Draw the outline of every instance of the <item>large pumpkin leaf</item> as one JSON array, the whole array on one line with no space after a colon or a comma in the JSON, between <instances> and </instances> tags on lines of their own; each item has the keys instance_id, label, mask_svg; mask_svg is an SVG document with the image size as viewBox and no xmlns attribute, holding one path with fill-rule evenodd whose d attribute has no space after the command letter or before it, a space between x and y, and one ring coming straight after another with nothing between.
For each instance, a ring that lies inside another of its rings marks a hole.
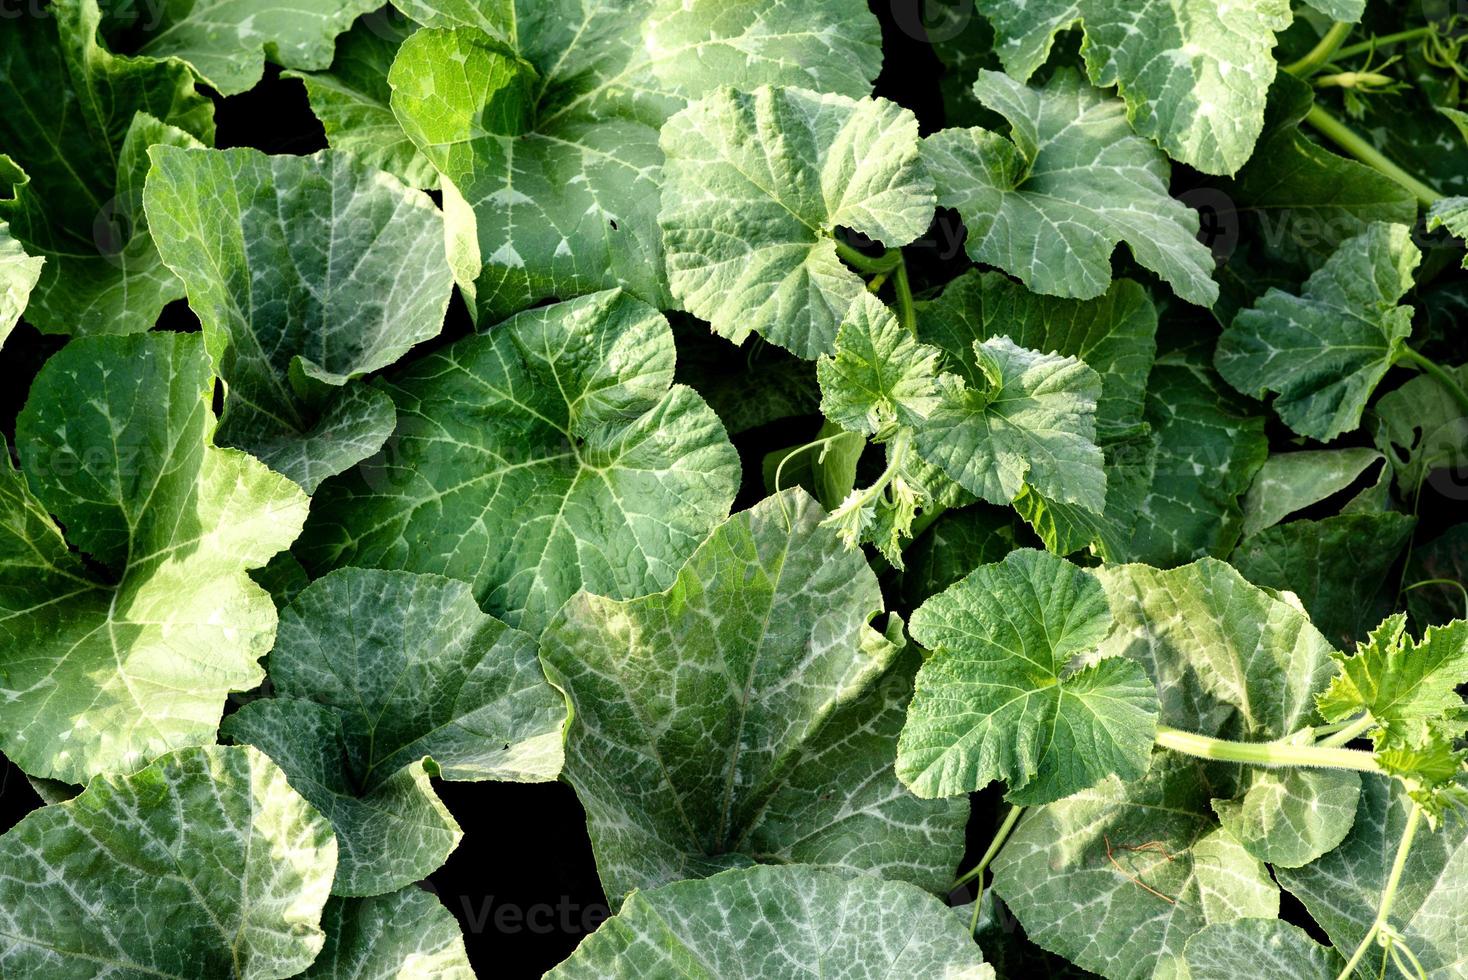
<instances>
[{"instance_id":1,"label":"large pumpkin leaf","mask_svg":"<svg viewBox=\"0 0 1468 980\"><path fill-rule=\"evenodd\" d=\"M883 99L856 100L798 89L762 88L750 93L722 90L695 103L668 121L660 139L668 161L660 224L665 239L671 294L690 312L710 322L715 331L737 343L753 332L807 359L831 352L837 329L865 289L863 281L837 257L836 228L845 227L893 248L910 243L928 229L935 207L932 184L919 161L918 119L909 111Z\"/></svg>"},{"instance_id":2,"label":"large pumpkin leaf","mask_svg":"<svg viewBox=\"0 0 1468 980\"><path fill-rule=\"evenodd\" d=\"M1435 471L1468 467L1468 415L1452 393L1435 378L1421 374L1386 394L1371 408L1370 416L1375 444L1391 461L1400 492L1414 500ZM1446 369L1460 386L1468 384L1468 364Z\"/></svg>"},{"instance_id":3,"label":"large pumpkin leaf","mask_svg":"<svg viewBox=\"0 0 1468 980\"><path fill-rule=\"evenodd\" d=\"M1282 420L1299 434L1326 442L1357 427L1372 391L1402 354L1411 331L1412 307L1397 305L1413 284L1412 273L1421 258L1406 226L1377 223L1362 234L1344 242L1309 279L1298 296L1272 288L1254 307L1240 312L1219 339L1214 363L1221 375L1239 392L1258 398L1277 391L1273 407Z\"/></svg>"},{"instance_id":4,"label":"large pumpkin leaf","mask_svg":"<svg viewBox=\"0 0 1468 980\"><path fill-rule=\"evenodd\" d=\"M376 452L394 429L394 409L387 395L352 383L354 378L385 367L441 330L453 282L444 249L443 216L426 196L345 155L327 152L310 157L270 156L248 149L189 151L162 146L150 152L153 162L144 200L161 256L184 283L218 374L228 385L228 409L219 431L220 442L243 448L313 492L324 478L341 472Z\"/></svg>"},{"instance_id":5,"label":"large pumpkin leaf","mask_svg":"<svg viewBox=\"0 0 1468 980\"><path fill-rule=\"evenodd\" d=\"M1212 797L1232 795L1236 788L1235 769L1160 751L1143 779L1128 785L1113 777L1095 787L1027 814L993 864L994 888L1021 921L1030 940L1110 980L1177 977L1186 940L1209 925L1244 918L1274 918L1279 908L1279 893L1266 868L1216 823L1210 805Z\"/></svg>"},{"instance_id":6,"label":"large pumpkin leaf","mask_svg":"<svg viewBox=\"0 0 1468 980\"><path fill-rule=\"evenodd\" d=\"M994 265L1022 279L1036 293L1089 300L1105 293L1111 281L1111 257L1118 243L1125 242L1138 262L1168 282L1180 298L1208 307L1218 298L1211 252L1197 240L1199 216L1166 192L1170 169L1165 156L1130 131L1125 105L1092 88L1073 71L1059 70L1043 88L1030 88L1001 73L980 70L975 93L1011 124L1010 138L981 128L947 129L924 140L923 156L936 184L939 205L956 209L968 227L967 252L974 261Z\"/></svg>"},{"instance_id":7,"label":"large pumpkin leaf","mask_svg":"<svg viewBox=\"0 0 1468 980\"><path fill-rule=\"evenodd\" d=\"M1195 980L1223 980L1237 976L1241 963L1247 963L1249 976L1257 980L1335 980L1345 963L1338 953L1317 943L1300 927L1278 919L1262 919L1250 918L1209 925L1187 941L1184 954L1188 974Z\"/></svg>"},{"instance_id":8,"label":"large pumpkin leaf","mask_svg":"<svg viewBox=\"0 0 1468 980\"><path fill-rule=\"evenodd\" d=\"M1335 450L1293 452L1272 454L1260 468L1242 502L1244 514L1242 533L1247 537L1278 524L1283 518L1323 500L1353 484L1361 474L1383 458L1381 454L1366 448L1348 448Z\"/></svg>"},{"instance_id":9,"label":"large pumpkin leaf","mask_svg":"<svg viewBox=\"0 0 1468 980\"><path fill-rule=\"evenodd\" d=\"M5 341L26 307L31 292L39 278L45 259L40 256L29 256L22 245L11 236L5 223L0 221L0 346Z\"/></svg>"},{"instance_id":10,"label":"large pumpkin leaf","mask_svg":"<svg viewBox=\"0 0 1468 980\"><path fill-rule=\"evenodd\" d=\"M0 462L0 611L0 744L7 756L31 774L79 783L97 772L132 769L171 748L213 741L227 692L251 689L264 678L257 660L271 648L277 616L269 595L247 576L292 542L306 517L307 499L296 486L246 455L210 445L212 376L199 336L163 333L73 340L42 367L16 424L20 471Z\"/></svg>"},{"instance_id":11,"label":"large pumpkin leaf","mask_svg":"<svg viewBox=\"0 0 1468 980\"><path fill-rule=\"evenodd\" d=\"M1114 773L1129 781L1144 775L1150 762L1158 700L1143 666L1125 657L1110 657L1073 670L1072 661L1098 646L1113 625L1104 590L1092 574L1046 552L1018 549L996 564L986 565L923 604L913 615L912 635L932 653L920 671L898 749L897 774L920 797L964 795L1002 778L1008 785L1007 798L1021 806L1049 802L1091 787Z\"/></svg>"},{"instance_id":12,"label":"large pumpkin leaf","mask_svg":"<svg viewBox=\"0 0 1468 980\"><path fill-rule=\"evenodd\" d=\"M429 893L418 888L409 887L387 895L355 899L336 897L327 902L320 923L327 936L320 954L308 970L300 975L301 980L396 980L419 977L435 980L473 980L475 975L469 963L459 926L452 914Z\"/></svg>"},{"instance_id":13,"label":"large pumpkin leaf","mask_svg":"<svg viewBox=\"0 0 1468 980\"><path fill-rule=\"evenodd\" d=\"M1241 536L1243 517L1241 500L1270 453L1264 419L1248 401L1230 391L1209 365L1207 351L1194 347L1165 353L1157 359L1148 380L1144 417L1155 439L1154 470L1141 501L1130 545L1124 552L1128 559L1168 568L1202 557L1226 558Z\"/></svg>"},{"instance_id":14,"label":"large pumpkin leaf","mask_svg":"<svg viewBox=\"0 0 1468 980\"><path fill-rule=\"evenodd\" d=\"M177 58L188 64L204 82L225 96L248 91L261 80L266 59L283 66L300 69L321 69L331 62L335 37L347 29L356 17L379 6L379 0L287 0L283 3L260 0L174 0L158 4L137 4L123 0L106 0L111 9L106 30L115 50L155 58Z\"/></svg>"},{"instance_id":15,"label":"large pumpkin leaf","mask_svg":"<svg viewBox=\"0 0 1468 980\"><path fill-rule=\"evenodd\" d=\"M460 829L430 786L429 777L459 780L549 781L560 773L565 703L541 676L534 639L480 612L468 585L428 574L343 568L313 583L283 612L277 643L269 659L274 698L254 701L224 721L223 734L257 746L283 767L299 790L333 822L342 850L333 892L339 895L380 895L424 878L440 866L460 840Z\"/></svg>"},{"instance_id":16,"label":"large pumpkin leaf","mask_svg":"<svg viewBox=\"0 0 1468 980\"><path fill-rule=\"evenodd\" d=\"M437 573L469 581L482 608L536 635L564 600L581 588L613 596L637 596L670 584L682 563L713 526L727 514L738 485L738 458L715 415L693 390L672 383L675 350L665 318L631 296L613 291L533 310L414 362L379 384L397 405L398 427L382 452L351 472L328 481L319 489L299 554L315 572L349 564Z\"/></svg>"},{"instance_id":17,"label":"large pumpkin leaf","mask_svg":"<svg viewBox=\"0 0 1468 980\"><path fill-rule=\"evenodd\" d=\"M1233 174L1250 158L1263 124L1266 96L1277 67L1272 53L1277 33L1288 27L1292 19L1288 0L1256 0L1223 7L1209 0L1039 0L1019 5L1003 0L979 0L978 5L994 26L998 37L997 49L1007 71L1024 81L1046 61L1055 33L1080 22L1087 40L1083 51L1091 81L1100 86L1118 88L1137 133L1156 141L1170 156L1206 173ZM1332 4L1334 16L1355 8L1347 20L1359 19L1361 3Z\"/></svg>"},{"instance_id":18,"label":"large pumpkin leaf","mask_svg":"<svg viewBox=\"0 0 1468 980\"><path fill-rule=\"evenodd\" d=\"M661 241L657 223L663 156L658 144L658 128L685 104L726 84L749 90L764 84L800 85L855 97L868 94L881 61L876 18L839 0L791 0L778 4L720 0L508 0L405 0L402 11L428 28L404 42L390 74L393 110L409 137L451 185L478 234L461 259L481 317L503 317L551 295L562 299L618 286L653 304L667 306Z\"/></svg>"},{"instance_id":19,"label":"large pumpkin leaf","mask_svg":"<svg viewBox=\"0 0 1468 980\"><path fill-rule=\"evenodd\" d=\"M893 775L892 760L917 656L904 654L898 623L885 638L867 624L883 604L877 582L860 554L846 549L836 532L820 525L825 513L801 490L771 498L728 519L692 556L668 591L622 602L582 593L569 601L542 637L542 659L551 682L566 692L572 707L565 774L584 803L601 881L614 901L630 891L754 862L822 864L909 880L933 890L943 887L961 855L965 801L924 802L911 796Z\"/></svg>"},{"instance_id":20,"label":"large pumpkin leaf","mask_svg":"<svg viewBox=\"0 0 1468 980\"><path fill-rule=\"evenodd\" d=\"M736 976L750 980L788 980L793 977L816 977L843 980L876 977L941 977L947 980L993 980L994 974L964 929L935 899L908 884L840 874L800 865L731 870L707 879L678 882L635 895L566 961L546 975L551 980L630 978L677 975L695 980L716 980Z\"/></svg>"},{"instance_id":21,"label":"large pumpkin leaf","mask_svg":"<svg viewBox=\"0 0 1468 980\"><path fill-rule=\"evenodd\" d=\"M1312 919L1322 927L1338 950L1355 950L1375 919L1412 803L1396 780L1365 776L1353 829L1342 845L1304 868L1278 870L1279 883L1303 902ZM1457 976L1468 954L1468 906L1462 901L1468 867L1468 823L1454 817L1445 820L1433 831L1424 827L1416 836L1401 875L1389 922L1431 978Z\"/></svg>"},{"instance_id":22,"label":"large pumpkin leaf","mask_svg":"<svg viewBox=\"0 0 1468 980\"><path fill-rule=\"evenodd\" d=\"M283 773L256 749L209 746L179 750L128 776L100 776L77 798L32 812L0 839L0 936L0 968L9 976L56 980L112 976L268 980L293 976L310 965L325 941L319 922L337 857L330 825L289 786Z\"/></svg>"},{"instance_id":23,"label":"large pumpkin leaf","mask_svg":"<svg viewBox=\"0 0 1468 980\"><path fill-rule=\"evenodd\" d=\"M6 18L0 41L0 135L0 177L0 216L29 253L47 258L27 311L27 319L43 331L80 334L137 332L151 328L165 304L184 295L182 286L160 261L147 227L142 200L148 146L159 143L190 147L214 139L212 103L195 91L191 73L181 62L112 56L96 42L99 14L95 0L60 0Z\"/></svg>"}]
</instances>

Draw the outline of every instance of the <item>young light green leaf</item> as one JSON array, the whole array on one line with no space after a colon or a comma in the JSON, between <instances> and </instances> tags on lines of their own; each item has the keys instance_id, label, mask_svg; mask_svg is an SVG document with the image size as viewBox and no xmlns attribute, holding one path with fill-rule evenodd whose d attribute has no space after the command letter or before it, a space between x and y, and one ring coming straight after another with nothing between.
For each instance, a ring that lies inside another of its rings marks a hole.
<instances>
[{"instance_id":1,"label":"young light green leaf","mask_svg":"<svg viewBox=\"0 0 1468 980\"><path fill-rule=\"evenodd\" d=\"M1122 657L1105 658L1076 669L1074 659L1098 646L1112 626L1103 588L1092 574L1046 552L1018 549L996 564L986 565L923 604L913 615L912 635L932 653L922 666L898 747L897 774L920 797L964 795L999 779L1008 783L1007 799L1020 806L1047 803L1095 785L1112 773L1133 781L1147 771L1157 715L1157 696L1140 664Z\"/></svg>"},{"instance_id":2,"label":"young light green leaf","mask_svg":"<svg viewBox=\"0 0 1468 980\"><path fill-rule=\"evenodd\" d=\"M391 364L414 346L440 333L453 283L444 248L444 218L429 198L349 156L328 151L310 157L268 156L252 149L192 150L154 148L144 201L160 254L185 286L218 374L228 385L228 410L219 429L220 442L246 450L313 492L326 477L340 473L376 452L393 432L392 402L381 392L353 384L353 379Z\"/></svg>"},{"instance_id":3,"label":"young light green leaf","mask_svg":"<svg viewBox=\"0 0 1468 980\"><path fill-rule=\"evenodd\" d=\"M38 281L45 259L40 256L27 255L23 245L11 236L5 223L0 220L0 346L5 341L26 308L30 294Z\"/></svg>"},{"instance_id":4,"label":"young light green leaf","mask_svg":"<svg viewBox=\"0 0 1468 980\"><path fill-rule=\"evenodd\" d=\"M277 642L269 661L275 697L252 702L224 721L223 734L261 749L282 766L299 790L334 823L342 851L333 892L339 895L379 895L425 878L440 866L460 840L459 827L429 785L429 776L452 780L550 781L560 773L565 702L542 678L533 638L481 613L467 584L430 575L351 568L334 572L311 584L282 614Z\"/></svg>"},{"instance_id":5,"label":"young light green leaf","mask_svg":"<svg viewBox=\"0 0 1468 980\"><path fill-rule=\"evenodd\" d=\"M380 384L397 405L398 427L382 452L354 470L323 483L297 554L315 573L346 564L434 573L469 581L482 608L536 635L564 600L581 588L611 596L636 596L671 584L681 564L731 506L739 481L738 458L715 415L691 389L672 383L675 352L669 325L654 309L615 290L533 310L414 362Z\"/></svg>"},{"instance_id":6,"label":"young light green leaf","mask_svg":"<svg viewBox=\"0 0 1468 980\"><path fill-rule=\"evenodd\" d=\"M1257 473L1243 501L1244 518L1241 532L1247 537L1273 526L1290 514L1323 500L1351 485L1365 470L1383 458L1380 453L1364 448L1271 454Z\"/></svg>"},{"instance_id":7,"label":"young light green leaf","mask_svg":"<svg viewBox=\"0 0 1468 980\"><path fill-rule=\"evenodd\" d=\"M1398 583L1391 580L1390 571L1410 541L1417 522L1413 516L1392 511L1344 513L1317 521L1299 520L1269 528L1243 541L1228 559L1250 581L1264 588L1293 592L1322 633L1342 650L1356 642L1390 610Z\"/></svg>"},{"instance_id":8,"label":"young light green leaf","mask_svg":"<svg viewBox=\"0 0 1468 980\"><path fill-rule=\"evenodd\" d=\"M348 31L337 38L334 57L329 67L321 71L284 71L282 77L301 79L313 112L321 122L330 146L396 176L411 187L436 188L439 173L408 137L392 113L388 73L403 41L419 28L416 24L389 6L360 18Z\"/></svg>"},{"instance_id":9,"label":"young light green leaf","mask_svg":"<svg viewBox=\"0 0 1468 980\"><path fill-rule=\"evenodd\" d=\"M1130 434L1142 420L1147 379L1156 353L1157 310L1141 285L1128 279L1115 280L1103 296L1086 302L1037 295L997 272L971 270L948 284L937 300L917 303L918 337L943 351L953 364L968 364L972 343L1006 335L1019 346L1081 359L1100 375L1102 388L1096 418L1098 440L1104 442Z\"/></svg>"},{"instance_id":10,"label":"young light green leaf","mask_svg":"<svg viewBox=\"0 0 1468 980\"><path fill-rule=\"evenodd\" d=\"M1365 711L1372 720L1371 734L1379 759L1387 769L1430 785L1441 785L1454 780L1464 754L1455 750L1456 742L1468 728L1468 711L1457 689L1468 680L1468 621L1456 620L1446 626L1427 628L1419 641L1405 632L1406 616L1398 612L1385 620L1351 656L1337 656L1339 673L1318 700L1321 713L1328 721L1346 721Z\"/></svg>"},{"instance_id":11,"label":"young light green leaf","mask_svg":"<svg viewBox=\"0 0 1468 980\"><path fill-rule=\"evenodd\" d=\"M76 799L32 812L0 839L0 861L7 871L0 879L0 967L7 976L60 980L102 976L227 977L256 980L294 976L310 965L325 941L319 922L336 862L336 844L329 824L291 788L282 772L256 749L209 746L179 750L130 775L97 777Z\"/></svg>"},{"instance_id":12,"label":"young light green leaf","mask_svg":"<svg viewBox=\"0 0 1468 980\"><path fill-rule=\"evenodd\" d=\"M765 84L804 86L854 97L867 95L881 63L877 18L840 0L790 0L774 5L746 0L593 0L515 0L494 4L406 0L403 13L428 26L404 43L389 76L393 110L405 132L472 210L472 255L464 255L466 286L482 319L503 317L553 295L562 299L618 286L655 305L669 306L658 220L663 160L657 129L687 103L728 84L747 92ZM518 105L515 126L493 123L508 94ZM511 95L504 85L511 75L531 82Z\"/></svg>"},{"instance_id":13,"label":"young light green leaf","mask_svg":"<svg viewBox=\"0 0 1468 980\"><path fill-rule=\"evenodd\" d=\"M1277 69L1273 54L1277 33L1288 27L1292 19L1288 0L1251 0L1242 4L1221 6L1211 0L1038 0L1020 5L1003 0L979 0L978 7L996 28L998 51L1007 71L1021 80L1028 79L1046 60L1056 33L1080 21L1086 34L1083 52L1092 82L1103 87L1117 86L1136 132L1157 142L1170 156L1206 173L1233 174L1249 159L1261 129L1267 92Z\"/></svg>"},{"instance_id":14,"label":"young light green leaf","mask_svg":"<svg viewBox=\"0 0 1468 980\"><path fill-rule=\"evenodd\" d=\"M1207 926L1189 939L1184 949L1187 974L1194 980L1234 980L1239 974L1242 964L1247 964L1248 975L1255 980L1335 980L1345 962L1335 950L1319 945L1300 927L1279 919L1246 918Z\"/></svg>"},{"instance_id":15,"label":"young light green leaf","mask_svg":"<svg viewBox=\"0 0 1468 980\"><path fill-rule=\"evenodd\" d=\"M1303 866L1338 846L1349 832L1354 821L1360 792L1360 777L1353 771L1299 768L1261 769L1250 770L1245 779L1249 786L1240 800L1214 800L1213 807L1224 829L1253 856L1263 862L1286 868Z\"/></svg>"},{"instance_id":16,"label":"young light green leaf","mask_svg":"<svg viewBox=\"0 0 1468 980\"><path fill-rule=\"evenodd\" d=\"M848 877L817 868L797 865L730 870L707 879L678 882L634 895L567 960L546 975L549 980L605 980L677 975L695 980L716 980L736 976L750 980L777 980L810 976L839 980L862 980L873 977L941 977L947 980L995 980L965 929L935 898L908 884L862 876Z\"/></svg>"},{"instance_id":17,"label":"young light green leaf","mask_svg":"<svg viewBox=\"0 0 1468 980\"><path fill-rule=\"evenodd\" d=\"M290 69L323 69L331 62L335 37L348 29L355 18L377 8L379 0L288 0L283 4L256 0L204 0L200 2L168 3L157 6L122 4L109 15L108 35L130 45L125 54L159 58L176 58L188 64L205 83L223 95L234 95L252 89L261 79L266 59Z\"/></svg>"},{"instance_id":18,"label":"young light green leaf","mask_svg":"<svg viewBox=\"0 0 1468 980\"><path fill-rule=\"evenodd\" d=\"M1254 307L1240 312L1219 339L1214 362L1220 374L1239 392L1261 399L1270 391L1278 393L1273 407L1282 420L1299 434L1327 442L1359 426L1364 407L1378 383L1401 355L1411 331L1412 307L1397 305L1413 283L1412 273L1421 258L1407 226L1378 223L1362 234L1346 241L1305 284L1299 296L1273 288Z\"/></svg>"},{"instance_id":19,"label":"young light green leaf","mask_svg":"<svg viewBox=\"0 0 1468 980\"><path fill-rule=\"evenodd\" d=\"M1142 780L1127 784L1113 777L1096 787L1027 814L994 863L994 889L1012 909L1033 941L1110 980L1177 977L1186 941L1208 925L1245 918L1275 918L1279 909L1279 893L1266 868L1215 823L1210 798L1233 795L1235 769L1161 751Z\"/></svg>"},{"instance_id":20,"label":"young light green leaf","mask_svg":"<svg viewBox=\"0 0 1468 980\"><path fill-rule=\"evenodd\" d=\"M1160 567L1173 567L1205 556L1225 558L1238 540L1243 522L1240 500L1269 454L1264 418L1253 413L1250 404L1229 390L1210 367L1206 353L1194 347L1159 356L1148 381L1145 418L1154 433L1156 445L1154 471L1144 495L1126 558Z\"/></svg>"},{"instance_id":21,"label":"young light green leaf","mask_svg":"<svg viewBox=\"0 0 1468 980\"><path fill-rule=\"evenodd\" d=\"M1355 950L1375 919L1406 822L1410 802L1397 781L1367 775L1352 832L1340 846L1304 868L1277 870L1279 883L1303 902L1312 919L1323 928L1337 950ZM1389 923L1431 978L1456 976L1468 955L1468 908L1463 899L1465 863L1468 859L1468 822L1450 817L1430 832L1425 826L1416 835L1395 894Z\"/></svg>"},{"instance_id":22,"label":"young light green leaf","mask_svg":"<svg viewBox=\"0 0 1468 980\"><path fill-rule=\"evenodd\" d=\"M27 320L44 332L81 334L128 333L149 330L166 304L183 296L182 286L158 258L143 211L142 194L149 145L195 146L214 139L213 106L195 87L187 66L175 61L114 57L96 42L99 15L96 0L63 0L7 19L0 37L0 103L13 108L0 114L0 167L0 218L30 254L47 258L27 309Z\"/></svg>"},{"instance_id":23,"label":"young light green leaf","mask_svg":"<svg viewBox=\"0 0 1468 980\"><path fill-rule=\"evenodd\" d=\"M1011 123L1010 139L981 128L945 130L924 140L923 157L935 181L939 205L957 209L968 229L967 253L974 261L999 267L1023 280L1034 292L1088 300L1103 295L1111 282L1111 255L1124 241L1138 262L1168 282L1183 300L1209 307L1219 297L1210 250L1198 241L1199 215L1167 194L1169 167L1165 156L1130 130L1125 105L1090 87L1077 73L1063 68L1042 88L1030 88L998 72L980 71L975 91L979 98Z\"/></svg>"},{"instance_id":24,"label":"young light green leaf","mask_svg":"<svg viewBox=\"0 0 1468 980\"><path fill-rule=\"evenodd\" d=\"M436 980L473 980L475 975L468 960L459 926L450 912L430 893L412 886L387 895L357 899L334 897L327 902L320 921L327 938L319 956L307 971L299 975L302 980L393 980L420 977Z\"/></svg>"},{"instance_id":25,"label":"young light green leaf","mask_svg":"<svg viewBox=\"0 0 1468 980\"><path fill-rule=\"evenodd\" d=\"M1452 394L1435 378L1421 374L1382 396L1370 412L1375 445L1390 459L1400 492L1409 499L1416 499L1427 479L1435 470L1451 470L1468 465L1468 416ZM1446 369L1459 385L1468 386L1468 364Z\"/></svg>"},{"instance_id":26,"label":"young light green leaf","mask_svg":"<svg viewBox=\"0 0 1468 980\"><path fill-rule=\"evenodd\" d=\"M1452 235L1461 239L1468 238L1468 197L1462 196L1442 198L1432 205L1427 216L1427 227L1429 231L1444 227ZM1465 256L1463 264L1468 269L1468 256Z\"/></svg>"},{"instance_id":27,"label":"young light green leaf","mask_svg":"<svg viewBox=\"0 0 1468 980\"><path fill-rule=\"evenodd\" d=\"M837 257L836 228L845 227L893 248L912 242L928 228L935 207L932 183L919 160L918 122L913 113L881 98L859 100L798 89L762 88L749 93L721 89L669 119L660 136L667 163L660 224L666 245L670 289L684 309L710 322L718 333L737 343L753 332L808 359L832 351L837 330L865 289L863 281Z\"/></svg>"},{"instance_id":28,"label":"young light green leaf","mask_svg":"<svg viewBox=\"0 0 1468 980\"><path fill-rule=\"evenodd\" d=\"M0 748L29 774L81 783L94 773L131 769L172 748L213 741L227 692L251 689L265 677L257 662L272 644L277 614L268 594L246 575L291 544L305 520L308 502L299 488L240 452L210 445L212 374L198 335L152 333L127 337L84 338L68 344L42 367L16 425L20 471L0 461L0 612Z\"/></svg>"},{"instance_id":29,"label":"young light green leaf","mask_svg":"<svg viewBox=\"0 0 1468 980\"><path fill-rule=\"evenodd\" d=\"M881 301L864 290L856 298L837 332L834 356L822 354L817 363L817 376L822 394L820 411L828 420L848 430L874 436L884 441L892 437L898 427L919 428L939 405L938 381L941 353L937 348L921 343L899 325L891 311Z\"/></svg>"},{"instance_id":30,"label":"young light green leaf","mask_svg":"<svg viewBox=\"0 0 1468 980\"><path fill-rule=\"evenodd\" d=\"M934 891L945 886L961 853L966 801L922 802L905 791L891 769L917 655L905 652L897 620L884 638L867 623L883 604L877 581L860 554L847 549L812 498L795 489L732 516L695 552L668 591L620 602L581 592L566 604L541 638L541 656L547 675L572 705L565 775L584 805L601 881L614 903L631 891L755 862L820 864L908 880Z\"/></svg>"}]
</instances>

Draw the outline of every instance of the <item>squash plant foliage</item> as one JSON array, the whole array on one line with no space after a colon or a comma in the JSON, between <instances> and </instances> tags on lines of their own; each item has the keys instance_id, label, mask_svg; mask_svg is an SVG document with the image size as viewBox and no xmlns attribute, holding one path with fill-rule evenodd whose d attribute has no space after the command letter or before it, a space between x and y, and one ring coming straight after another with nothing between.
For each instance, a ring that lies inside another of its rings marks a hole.
<instances>
[{"instance_id":1,"label":"squash plant foliage","mask_svg":"<svg viewBox=\"0 0 1468 980\"><path fill-rule=\"evenodd\" d=\"M445 781L566 782L582 805L596 873L614 914L546 975L572 977L1280 978L1462 977L1468 949L1468 360L1468 17L1457 5L1356 0L981 0L944 6L847 0L441 0L170 3L60 0L0 15L0 344L9 395L0 411L0 752L44 801L0 836L0 977L467 977L500 970L491 934L466 945L455 912L425 887L477 823L440 796ZM265 84L316 115L328 146L296 156L241 144L221 101Z\"/></svg>"}]
</instances>

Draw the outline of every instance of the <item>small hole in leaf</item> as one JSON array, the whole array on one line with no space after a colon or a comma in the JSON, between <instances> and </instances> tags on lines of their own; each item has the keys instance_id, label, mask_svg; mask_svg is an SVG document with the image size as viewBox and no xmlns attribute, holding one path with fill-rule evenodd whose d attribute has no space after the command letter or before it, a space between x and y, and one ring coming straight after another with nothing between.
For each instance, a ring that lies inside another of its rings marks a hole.
<instances>
[{"instance_id":1,"label":"small hole in leaf","mask_svg":"<svg viewBox=\"0 0 1468 980\"><path fill-rule=\"evenodd\" d=\"M615 219L609 219L610 228L615 231L619 229L619 227Z\"/></svg>"}]
</instances>

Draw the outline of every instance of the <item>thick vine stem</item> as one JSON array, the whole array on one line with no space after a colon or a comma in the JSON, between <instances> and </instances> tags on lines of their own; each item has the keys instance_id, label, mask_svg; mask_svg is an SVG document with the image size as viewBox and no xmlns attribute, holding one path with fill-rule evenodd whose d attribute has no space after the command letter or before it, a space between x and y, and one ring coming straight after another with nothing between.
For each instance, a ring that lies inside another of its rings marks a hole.
<instances>
[{"instance_id":1,"label":"thick vine stem","mask_svg":"<svg viewBox=\"0 0 1468 980\"><path fill-rule=\"evenodd\" d=\"M1452 396L1465 413L1468 413L1468 393L1451 374L1435 362L1409 347L1404 347L1399 359L1410 363L1418 367L1435 380Z\"/></svg>"},{"instance_id":2,"label":"thick vine stem","mask_svg":"<svg viewBox=\"0 0 1468 980\"><path fill-rule=\"evenodd\" d=\"M1383 771L1372 753L1339 747L1272 742L1251 743L1225 740L1159 725L1155 739L1158 746L1201 758L1246 764L1346 769L1378 773Z\"/></svg>"},{"instance_id":3,"label":"thick vine stem","mask_svg":"<svg viewBox=\"0 0 1468 980\"><path fill-rule=\"evenodd\" d=\"M1422 818L1422 809L1417 803L1413 802L1381 899L1377 915L1368 931L1341 972L1337 975L1337 980L1349 980L1371 945L1388 926L1388 920L1411 847Z\"/></svg>"},{"instance_id":4,"label":"thick vine stem","mask_svg":"<svg viewBox=\"0 0 1468 980\"><path fill-rule=\"evenodd\" d=\"M1356 25L1345 22L1335 22L1310 52L1297 61L1284 67L1284 71L1299 78L1308 78L1330 61L1337 50Z\"/></svg>"},{"instance_id":5,"label":"thick vine stem","mask_svg":"<svg viewBox=\"0 0 1468 980\"><path fill-rule=\"evenodd\" d=\"M1437 202L1443 195L1398 166L1368 142L1317 104L1311 108L1304 120L1347 153L1393 180L1412 192L1421 204L1429 207Z\"/></svg>"},{"instance_id":6,"label":"thick vine stem","mask_svg":"<svg viewBox=\"0 0 1468 980\"><path fill-rule=\"evenodd\" d=\"M834 241L838 256L858 271L866 275L890 274L902 264L902 252L898 249L887 249L882 256L876 257L869 256L837 238Z\"/></svg>"}]
</instances>

